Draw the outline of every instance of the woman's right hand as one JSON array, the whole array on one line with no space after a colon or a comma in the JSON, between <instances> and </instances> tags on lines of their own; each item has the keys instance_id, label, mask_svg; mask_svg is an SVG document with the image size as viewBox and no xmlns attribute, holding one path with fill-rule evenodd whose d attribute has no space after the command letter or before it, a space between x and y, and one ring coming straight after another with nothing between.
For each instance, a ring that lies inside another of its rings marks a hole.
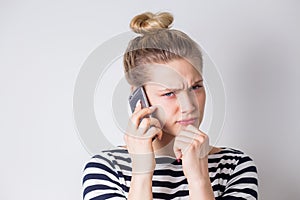
<instances>
[{"instance_id":1,"label":"woman's right hand","mask_svg":"<svg viewBox=\"0 0 300 200\"><path fill-rule=\"evenodd\" d=\"M162 133L161 126L159 122L156 118L150 117L145 116L152 114L156 110L155 106L144 108L142 110L140 101L138 101L135 110L130 118L124 138L127 148L132 160L132 168L133 172L140 173L146 172L153 171L155 167L154 151L153 149L152 142L155 137L160 140L162 137ZM147 162L148 166L145 166Z\"/></svg>"}]
</instances>

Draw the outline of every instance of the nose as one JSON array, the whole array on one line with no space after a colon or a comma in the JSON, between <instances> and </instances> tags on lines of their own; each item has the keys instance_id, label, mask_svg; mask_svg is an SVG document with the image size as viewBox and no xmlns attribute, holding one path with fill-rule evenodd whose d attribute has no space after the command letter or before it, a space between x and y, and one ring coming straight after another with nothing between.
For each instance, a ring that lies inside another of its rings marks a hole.
<instances>
[{"instance_id":1,"label":"nose","mask_svg":"<svg viewBox=\"0 0 300 200\"><path fill-rule=\"evenodd\" d=\"M183 91L185 92L180 92L182 93L178 95L177 98L181 111L181 113L190 113L194 111L196 107L195 104L195 99L194 95L188 92L189 91Z\"/></svg>"}]
</instances>

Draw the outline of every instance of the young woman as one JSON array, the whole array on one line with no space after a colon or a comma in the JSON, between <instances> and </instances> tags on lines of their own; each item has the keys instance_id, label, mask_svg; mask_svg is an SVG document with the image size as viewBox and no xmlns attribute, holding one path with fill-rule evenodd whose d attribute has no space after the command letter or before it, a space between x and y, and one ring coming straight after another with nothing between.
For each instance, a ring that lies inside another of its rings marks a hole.
<instances>
[{"instance_id":1,"label":"young woman","mask_svg":"<svg viewBox=\"0 0 300 200\"><path fill-rule=\"evenodd\" d=\"M194 41L183 32L169 28L174 19L170 13L163 13L155 14L146 12L133 18L130 24L131 29L141 35L131 40L124 55L124 67L127 80L132 87L132 91L142 87L147 95L150 107L142 107L140 100L136 105L130 118L124 139L126 146L104 151L92 158L85 166L83 180L83 196L84 200L113 199L198 199L208 200L213 199L258 199L258 186L257 171L254 163L250 157L240 151L229 148L220 148L209 146L209 137L198 128L203 118L206 95L203 85L202 68L202 57L200 49Z\"/></svg>"}]
</instances>

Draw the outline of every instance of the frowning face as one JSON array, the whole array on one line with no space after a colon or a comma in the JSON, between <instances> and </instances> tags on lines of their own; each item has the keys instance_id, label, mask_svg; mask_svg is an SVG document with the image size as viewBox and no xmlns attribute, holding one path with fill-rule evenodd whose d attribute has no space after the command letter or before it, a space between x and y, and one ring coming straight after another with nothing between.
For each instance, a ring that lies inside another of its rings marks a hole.
<instances>
[{"instance_id":1,"label":"frowning face","mask_svg":"<svg viewBox=\"0 0 300 200\"><path fill-rule=\"evenodd\" d=\"M174 136L175 136L182 127L191 124L198 128L203 118L206 95L201 74L187 61L183 59L176 59L164 65L156 65L155 69L151 73L151 81L144 85L150 104L158 106L158 109L155 115L160 120L163 125L163 131Z\"/></svg>"}]
</instances>

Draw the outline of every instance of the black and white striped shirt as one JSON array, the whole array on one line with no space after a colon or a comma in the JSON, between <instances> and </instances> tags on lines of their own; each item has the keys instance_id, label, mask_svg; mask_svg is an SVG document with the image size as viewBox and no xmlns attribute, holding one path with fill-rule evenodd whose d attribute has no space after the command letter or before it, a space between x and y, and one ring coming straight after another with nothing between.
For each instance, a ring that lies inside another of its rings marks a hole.
<instances>
[{"instance_id":1,"label":"black and white striped shirt","mask_svg":"<svg viewBox=\"0 0 300 200\"><path fill-rule=\"evenodd\" d=\"M229 148L220 148L223 149L219 152L208 156L209 175L216 200L225 200L246 199L253 200L258 199L258 180L256 167L252 159L240 151ZM116 149L104 151L100 154L93 157L86 165L84 169L83 180L83 200L89 200L116 199L127 199L130 185L131 175L131 161L130 156L127 150L123 148L116 148ZM156 167L153 176L152 190L153 194L153 199L189 199L189 194L187 180L184 175L181 162L178 163L173 157L156 157Z\"/></svg>"}]
</instances>

